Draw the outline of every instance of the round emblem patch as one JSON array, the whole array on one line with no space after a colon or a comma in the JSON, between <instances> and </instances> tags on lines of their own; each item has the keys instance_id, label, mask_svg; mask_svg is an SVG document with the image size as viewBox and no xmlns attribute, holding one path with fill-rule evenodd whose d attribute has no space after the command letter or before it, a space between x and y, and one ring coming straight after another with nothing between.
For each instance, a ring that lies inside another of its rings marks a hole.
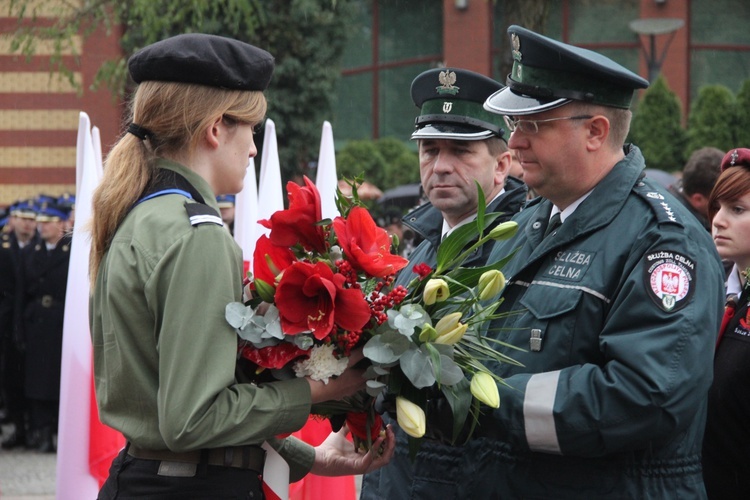
<instances>
[{"instance_id":1,"label":"round emblem patch","mask_svg":"<svg viewBox=\"0 0 750 500\"><path fill-rule=\"evenodd\" d=\"M694 291L695 264L693 260L681 254L671 251L657 251L645 256L646 263L645 270L645 279L647 288L652 299L665 311L670 312L679 310L687 304Z\"/></svg>"}]
</instances>

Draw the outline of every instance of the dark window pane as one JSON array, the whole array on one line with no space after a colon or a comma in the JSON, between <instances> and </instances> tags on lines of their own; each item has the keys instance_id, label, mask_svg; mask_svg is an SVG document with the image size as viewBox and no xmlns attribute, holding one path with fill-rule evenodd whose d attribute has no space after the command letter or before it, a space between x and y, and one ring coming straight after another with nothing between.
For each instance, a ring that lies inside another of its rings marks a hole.
<instances>
[{"instance_id":1,"label":"dark window pane","mask_svg":"<svg viewBox=\"0 0 750 500\"><path fill-rule=\"evenodd\" d=\"M379 133L380 137L395 137L402 140L408 140L414 128L414 121L420 110L415 106L411 98L410 91L411 83L418 74L430 68L429 64L422 64L395 68L381 71L380 90L380 129Z\"/></svg>"},{"instance_id":2,"label":"dark window pane","mask_svg":"<svg viewBox=\"0 0 750 500\"><path fill-rule=\"evenodd\" d=\"M569 35L568 43L577 44L612 42L637 42L636 36L629 28L628 23L639 17L640 0L570 0Z\"/></svg>"},{"instance_id":3,"label":"dark window pane","mask_svg":"<svg viewBox=\"0 0 750 500\"><path fill-rule=\"evenodd\" d=\"M736 93L740 88L743 81L750 78L750 51L727 51L705 50L694 50L691 55L691 73L690 77L691 85L691 100L696 98L699 87L709 84L720 84L725 86Z\"/></svg>"},{"instance_id":4,"label":"dark window pane","mask_svg":"<svg viewBox=\"0 0 750 500\"><path fill-rule=\"evenodd\" d=\"M342 63L342 68L350 68L372 65L372 39L373 33L372 4L371 0L360 0L354 3L358 13L357 19L352 24L349 28L348 39L343 56Z\"/></svg>"},{"instance_id":5,"label":"dark window pane","mask_svg":"<svg viewBox=\"0 0 750 500\"><path fill-rule=\"evenodd\" d=\"M717 44L735 44L750 45L750 35L748 31L748 20L750 20L750 3L746 0L693 0L690 5L691 43L696 44L712 43Z\"/></svg>"},{"instance_id":6,"label":"dark window pane","mask_svg":"<svg viewBox=\"0 0 750 500\"><path fill-rule=\"evenodd\" d=\"M364 73L355 75L343 76L338 82L335 92L337 98L334 104L334 116L332 122L333 133L337 149L341 142L354 139L367 139L372 138L373 123L372 118L372 73Z\"/></svg>"},{"instance_id":7,"label":"dark window pane","mask_svg":"<svg viewBox=\"0 0 750 500\"><path fill-rule=\"evenodd\" d=\"M386 62L422 56L442 53L442 11L443 3L435 0L378 0L380 24L379 56L380 62Z\"/></svg>"}]
</instances>

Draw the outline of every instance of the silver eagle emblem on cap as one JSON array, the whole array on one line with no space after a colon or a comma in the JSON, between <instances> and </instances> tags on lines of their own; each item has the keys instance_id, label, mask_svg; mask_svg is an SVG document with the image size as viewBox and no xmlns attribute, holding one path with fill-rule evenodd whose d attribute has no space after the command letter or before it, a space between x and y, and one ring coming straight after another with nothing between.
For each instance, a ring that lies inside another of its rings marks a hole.
<instances>
[{"instance_id":1,"label":"silver eagle emblem on cap","mask_svg":"<svg viewBox=\"0 0 750 500\"><path fill-rule=\"evenodd\" d=\"M512 53L513 59L520 62L522 59L522 54L520 48L520 40L517 34L513 33L511 36Z\"/></svg>"},{"instance_id":2,"label":"silver eagle emblem on cap","mask_svg":"<svg viewBox=\"0 0 750 500\"><path fill-rule=\"evenodd\" d=\"M459 87L453 85L456 83L457 77L455 71L446 70L440 72L438 76L439 82L442 84L436 88L437 92L442 95L445 94L456 95L459 91Z\"/></svg>"}]
</instances>

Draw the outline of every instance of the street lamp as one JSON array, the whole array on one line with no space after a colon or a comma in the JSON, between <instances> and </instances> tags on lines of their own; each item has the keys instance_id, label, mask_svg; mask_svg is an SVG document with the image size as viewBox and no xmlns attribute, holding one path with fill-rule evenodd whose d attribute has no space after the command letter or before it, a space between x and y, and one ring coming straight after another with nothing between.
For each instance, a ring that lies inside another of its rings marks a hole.
<instances>
[{"instance_id":1,"label":"street lamp","mask_svg":"<svg viewBox=\"0 0 750 500\"><path fill-rule=\"evenodd\" d=\"M646 59L648 67L648 78L650 82L654 81L658 75L662 64L666 55L667 50L678 29L684 25L683 19L665 18L649 18L633 20L629 24L630 29L639 35L645 35L649 36L649 41L648 48L641 38L639 37ZM660 55L656 53L656 36L669 34L669 36Z\"/></svg>"}]
</instances>

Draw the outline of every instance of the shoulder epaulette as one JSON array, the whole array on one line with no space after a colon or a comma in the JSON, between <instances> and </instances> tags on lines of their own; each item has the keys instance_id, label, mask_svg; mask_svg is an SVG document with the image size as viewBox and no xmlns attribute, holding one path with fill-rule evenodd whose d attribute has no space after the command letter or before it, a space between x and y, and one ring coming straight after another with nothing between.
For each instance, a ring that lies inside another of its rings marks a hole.
<instances>
[{"instance_id":1,"label":"shoulder epaulette","mask_svg":"<svg viewBox=\"0 0 750 500\"><path fill-rule=\"evenodd\" d=\"M667 198L661 193L641 180L633 187L633 191L645 201L651 208L659 224L665 223L669 223L683 226L683 222L679 218L679 217L673 210Z\"/></svg>"},{"instance_id":2,"label":"shoulder epaulette","mask_svg":"<svg viewBox=\"0 0 750 500\"><path fill-rule=\"evenodd\" d=\"M215 224L223 227L223 221L219 213L214 209L208 205L201 203L186 203L185 207L192 226L196 226L202 224Z\"/></svg>"}]
</instances>

